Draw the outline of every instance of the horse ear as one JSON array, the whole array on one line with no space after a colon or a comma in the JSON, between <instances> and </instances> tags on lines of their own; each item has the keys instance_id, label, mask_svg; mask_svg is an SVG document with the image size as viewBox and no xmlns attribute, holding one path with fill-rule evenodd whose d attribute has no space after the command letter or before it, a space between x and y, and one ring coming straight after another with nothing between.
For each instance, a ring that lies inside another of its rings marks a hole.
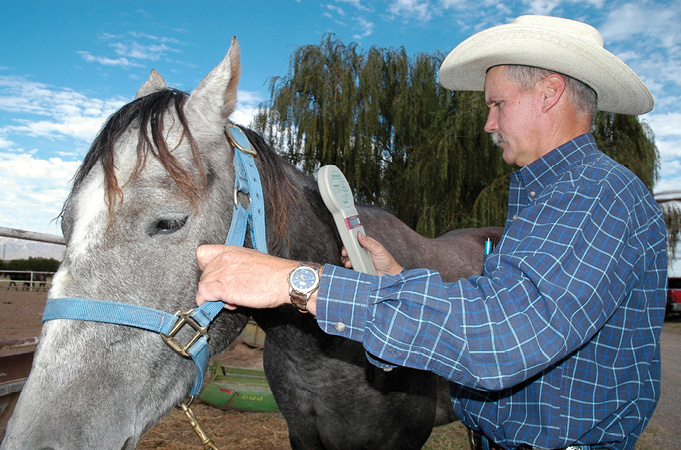
<instances>
[{"instance_id":1,"label":"horse ear","mask_svg":"<svg viewBox=\"0 0 681 450\"><path fill-rule=\"evenodd\" d=\"M135 100L160 90L167 89L167 85L162 77L159 72L154 69L152 69L149 77L136 93Z\"/></svg>"},{"instance_id":2,"label":"horse ear","mask_svg":"<svg viewBox=\"0 0 681 450\"><path fill-rule=\"evenodd\" d=\"M192 108L205 114L207 110L217 113L224 122L235 109L237 100L237 88L241 72L239 44L235 36L233 37L228 52L222 61L206 76L192 93L187 101L186 108Z\"/></svg>"}]
</instances>

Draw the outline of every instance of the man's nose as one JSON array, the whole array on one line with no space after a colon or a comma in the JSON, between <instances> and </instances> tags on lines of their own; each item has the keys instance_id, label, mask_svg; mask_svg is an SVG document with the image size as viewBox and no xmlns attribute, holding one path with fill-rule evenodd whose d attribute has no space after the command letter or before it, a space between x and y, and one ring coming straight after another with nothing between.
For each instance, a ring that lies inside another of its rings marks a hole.
<instances>
[{"instance_id":1,"label":"man's nose","mask_svg":"<svg viewBox=\"0 0 681 450\"><path fill-rule=\"evenodd\" d=\"M489 111L486 123L484 127L484 131L488 132L486 133L491 133L498 130L498 124L495 116L491 110Z\"/></svg>"}]
</instances>

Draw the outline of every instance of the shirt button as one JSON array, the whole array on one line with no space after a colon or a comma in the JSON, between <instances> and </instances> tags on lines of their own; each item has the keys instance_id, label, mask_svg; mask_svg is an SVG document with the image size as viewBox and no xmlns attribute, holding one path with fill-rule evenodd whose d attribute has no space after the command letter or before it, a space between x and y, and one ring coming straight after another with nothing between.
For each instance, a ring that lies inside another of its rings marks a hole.
<instances>
[{"instance_id":1,"label":"shirt button","mask_svg":"<svg viewBox=\"0 0 681 450\"><path fill-rule=\"evenodd\" d=\"M344 323L340 322L339 322L335 325L335 329L339 332L340 332L344 331L346 327Z\"/></svg>"},{"instance_id":2,"label":"shirt button","mask_svg":"<svg viewBox=\"0 0 681 450\"><path fill-rule=\"evenodd\" d=\"M512 216L512 220L515 221L518 217L518 215L516 214Z\"/></svg>"},{"instance_id":3,"label":"shirt button","mask_svg":"<svg viewBox=\"0 0 681 450\"><path fill-rule=\"evenodd\" d=\"M536 196L536 192L534 191L532 191L528 194L532 197L535 197Z\"/></svg>"},{"instance_id":4,"label":"shirt button","mask_svg":"<svg viewBox=\"0 0 681 450\"><path fill-rule=\"evenodd\" d=\"M384 373L385 372L389 372L393 370L393 368L391 367L387 367L383 368Z\"/></svg>"}]
</instances>

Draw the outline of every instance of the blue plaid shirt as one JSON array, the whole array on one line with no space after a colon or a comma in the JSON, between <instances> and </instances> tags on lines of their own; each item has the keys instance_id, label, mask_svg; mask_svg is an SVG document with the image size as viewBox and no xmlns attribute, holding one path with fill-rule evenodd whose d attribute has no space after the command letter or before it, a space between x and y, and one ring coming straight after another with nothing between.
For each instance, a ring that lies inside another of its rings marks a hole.
<instances>
[{"instance_id":1,"label":"blue plaid shirt","mask_svg":"<svg viewBox=\"0 0 681 450\"><path fill-rule=\"evenodd\" d=\"M437 272L424 269L408 270L397 276L376 277L328 265L324 269L317 302L318 324L327 332L363 342L371 361L429 370L451 381L454 411L465 425L477 430L509 450L523 443L543 448L559 448L574 444L602 444L609 449L631 449L654 411L660 392L660 339L666 300L666 230L661 212L650 193L634 174L599 151L589 133L565 144L511 175L508 219L502 239L491 255L486 258L483 275L445 284Z\"/></svg>"}]
</instances>

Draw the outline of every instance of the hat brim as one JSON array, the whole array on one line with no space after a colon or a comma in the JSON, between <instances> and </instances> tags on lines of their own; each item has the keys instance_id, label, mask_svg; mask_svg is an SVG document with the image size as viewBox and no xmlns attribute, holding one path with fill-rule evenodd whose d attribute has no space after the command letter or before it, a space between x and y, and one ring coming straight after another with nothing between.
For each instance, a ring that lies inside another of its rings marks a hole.
<instances>
[{"instance_id":1,"label":"hat brim","mask_svg":"<svg viewBox=\"0 0 681 450\"><path fill-rule=\"evenodd\" d=\"M465 40L449 53L439 70L439 81L446 89L455 90L483 91L486 71L493 66L515 64L543 68L564 74L583 82L596 91L598 110L623 114L638 115L651 111L654 105L653 97L644 83L625 63L602 47L586 40L555 30L511 23L494 27L478 33Z\"/></svg>"}]
</instances>

